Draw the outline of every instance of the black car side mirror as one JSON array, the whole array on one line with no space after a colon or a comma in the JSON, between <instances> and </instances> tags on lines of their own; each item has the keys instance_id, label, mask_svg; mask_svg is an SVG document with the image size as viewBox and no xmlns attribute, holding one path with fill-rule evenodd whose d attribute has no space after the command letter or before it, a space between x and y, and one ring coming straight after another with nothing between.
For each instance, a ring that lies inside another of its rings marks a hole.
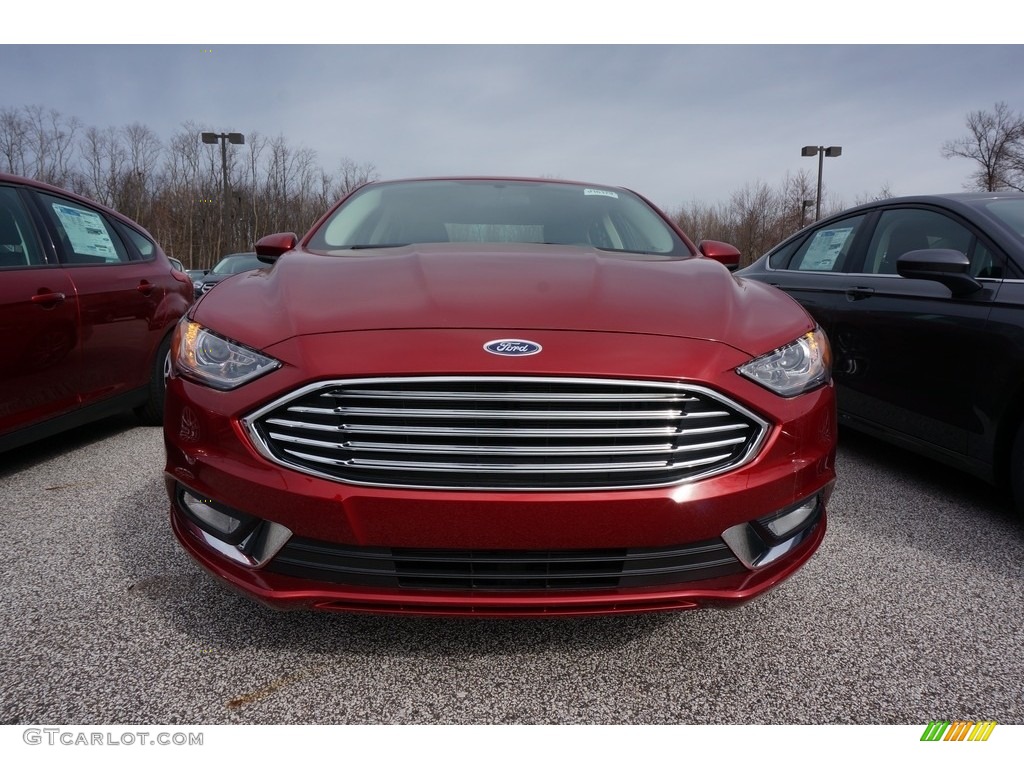
<instances>
[{"instance_id":1,"label":"black car side mirror","mask_svg":"<svg viewBox=\"0 0 1024 768\"><path fill-rule=\"evenodd\" d=\"M969 295L981 289L982 285L969 274L970 263L966 255L959 251L951 249L921 249L907 252L897 259L897 271L900 276L913 279L920 279L936 281L948 287L955 298Z\"/></svg>"}]
</instances>

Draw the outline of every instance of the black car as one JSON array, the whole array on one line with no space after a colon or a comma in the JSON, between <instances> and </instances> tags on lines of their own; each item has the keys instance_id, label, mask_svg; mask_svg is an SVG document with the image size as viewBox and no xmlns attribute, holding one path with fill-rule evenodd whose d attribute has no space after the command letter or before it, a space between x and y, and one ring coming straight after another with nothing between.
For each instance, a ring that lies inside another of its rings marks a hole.
<instances>
[{"instance_id":1,"label":"black car","mask_svg":"<svg viewBox=\"0 0 1024 768\"><path fill-rule=\"evenodd\" d=\"M944 462L1012 490L1017 509L1024 512L1024 193L966 193L888 199L856 207L806 227L737 274L778 286L800 302L826 331L832 343L840 422Z\"/></svg>"},{"instance_id":2,"label":"black car","mask_svg":"<svg viewBox=\"0 0 1024 768\"><path fill-rule=\"evenodd\" d=\"M267 265L259 261L255 253L237 253L225 256L209 271L194 282L196 299L206 293L222 280L235 274L266 267Z\"/></svg>"}]
</instances>

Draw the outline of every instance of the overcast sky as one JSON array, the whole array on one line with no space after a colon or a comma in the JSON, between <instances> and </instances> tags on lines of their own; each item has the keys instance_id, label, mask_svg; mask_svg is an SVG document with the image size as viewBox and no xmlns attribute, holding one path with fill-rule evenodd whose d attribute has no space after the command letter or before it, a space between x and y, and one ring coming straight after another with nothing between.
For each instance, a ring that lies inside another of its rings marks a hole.
<instances>
[{"instance_id":1,"label":"overcast sky","mask_svg":"<svg viewBox=\"0 0 1024 768\"><path fill-rule=\"evenodd\" d=\"M727 202L732 192L759 181L775 186L802 169L817 177L817 159L800 156L802 145L841 145L842 157L825 159L824 180L832 198L850 205L887 187L898 195L962 190L973 167L969 161L941 157L942 142L965 135L965 115L1005 100L1015 111L1024 110L1024 46L1010 45L538 45L291 45L198 43L174 45L0 45L0 109L41 105L99 128L141 122L165 141L188 120L208 130L286 137L290 146L314 149L321 167L331 173L343 157L375 165L381 178L457 174L552 176L631 187L670 211L692 201Z\"/></svg>"}]
</instances>

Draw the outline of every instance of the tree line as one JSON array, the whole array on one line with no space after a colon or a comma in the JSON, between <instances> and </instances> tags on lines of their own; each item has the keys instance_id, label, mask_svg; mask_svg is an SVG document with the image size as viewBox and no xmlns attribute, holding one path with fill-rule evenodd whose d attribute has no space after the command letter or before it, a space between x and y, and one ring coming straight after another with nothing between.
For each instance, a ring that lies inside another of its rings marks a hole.
<instances>
[{"instance_id":1,"label":"tree line","mask_svg":"<svg viewBox=\"0 0 1024 768\"><path fill-rule=\"evenodd\" d=\"M773 187L763 183L748 185L732 195L728 204L693 203L674 214L676 221L694 240L709 239L721 240L735 245L742 253L741 265L749 264L782 240L813 220L813 210L806 212L816 197L816 182L806 170L792 176L787 176L780 185ZM999 102L990 110L976 110L966 116L967 135L944 142L939 151L943 157L969 159L975 164L969 176L964 188L979 191L1024 191L1024 115L1011 109L1005 102ZM876 193L855 199L854 205L895 196L887 184ZM846 207L842 201L830 201L827 192L823 192L822 216L839 211Z\"/></svg>"},{"instance_id":2,"label":"tree line","mask_svg":"<svg viewBox=\"0 0 1024 768\"><path fill-rule=\"evenodd\" d=\"M0 109L0 169L8 173L29 177L81 194L126 214L150 231L168 254L182 261L189 268L210 268L226 253L251 250L256 239L270 232L287 231L304 232L331 205L356 186L379 177L373 164L344 158L332 173L319 166L314 149L291 146L284 136L268 137L255 132L244 133L244 144L226 145L227 195L223 194L225 174L221 146L201 142L202 127L187 121L165 142L142 123L102 129L85 126L77 119L40 106Z\"/></svg>"},{"instance_id":3,"label":"tree line","mask_svg":"<svg viewBox=\"0 0 1024 768\"><path fill-rule=\"evenodd\" d=\"M814 221L817 179L808 171L802 170L795 174L787 174L781 183L774 187L764 182L750 183L732 194L727 202L711 203L695 201L673 213L673 217L683 231L696 242L707 239L724 241L737 247L741 253L740 266L748 265L788 236ZM823 188L822 218L846 207L841 201L830 201L827 189ZM856 199L853 205L894 196L888 186L883 186L878 193Z\"/></svg>"},{"instance_id":4,"label":"tree line","mask_svg":"<svg viewBox=\"0 0 1024 768\"><path fill-rule=\"evenodd\" d=\"M315 150L290 145L284 136L268 137L255 132L246 133L244 144L226 144L227 195L223 195L224 169L221 145L200 142L201 126L187 121L165 142L142 123L102 129L84 126L78 119L39 105L0 109L0 168L9 173L34 178L78 193L119 210L149 229L166 251L190 268L209 268L228 252L248 251L262 234L281 231L304 232L327 208L358 185L379 178L374 164L344 158L332 172L320 167ZM750 183L733 193L727 202L694 201L669 213L693 240L711 239L729 242L741 250L744 265L813 220L817 181L808 170L788 175L775 187L763 182ZM980 110L966 115L967 135L944 143L940 153L947 158L966 158L976 163L968 186L987 191L1010 190L1024 191L1024 117L1000 101L991 112ZM842 202L831 203L826 189L823 193L823 215L842 209ZM878 193L856 200L854 204L893 195L885 186Z\"/></svg>"}]
</instances>

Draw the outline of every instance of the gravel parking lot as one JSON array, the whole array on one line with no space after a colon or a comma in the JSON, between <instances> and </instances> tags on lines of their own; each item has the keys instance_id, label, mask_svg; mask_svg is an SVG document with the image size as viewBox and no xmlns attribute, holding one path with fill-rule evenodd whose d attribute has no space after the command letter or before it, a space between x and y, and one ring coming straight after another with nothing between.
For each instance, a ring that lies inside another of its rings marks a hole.
<instances>
[{"instance_id":1,"label":"gravel parking lot","mask_svg":"<svg viewBox=\"0 0 1024 768\"><path fill-rule=\"evenodd\" d=\"M0 636L0 722L7 724L311 723L726 724L921 724L945 718L1024 724L1024 529L995 492L966 477L854 434L842 435L837 488L825 543L806 568L774 591L740 609L601 619L491 621L387 618L271 612L223 589L184 556L170 533L161 474L163 451L160 430L114 420L0 458L0 598L5 630Z\"/></svg>"}]
</instances>

